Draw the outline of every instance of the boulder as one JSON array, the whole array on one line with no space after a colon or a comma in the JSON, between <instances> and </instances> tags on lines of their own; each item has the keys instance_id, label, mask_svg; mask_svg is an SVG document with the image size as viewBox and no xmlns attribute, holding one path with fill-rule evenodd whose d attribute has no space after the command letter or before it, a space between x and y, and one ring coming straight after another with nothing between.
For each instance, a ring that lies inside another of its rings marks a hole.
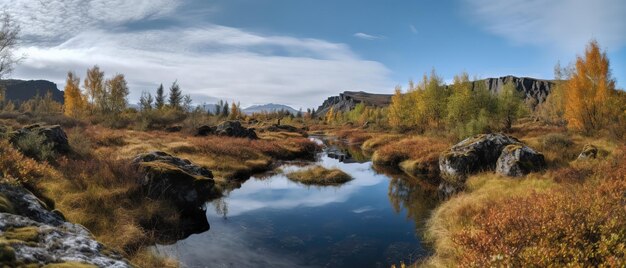
<instances>
[{"instance_id":1,"label":"boulder","mask_svg":"<svg viewBox=\"0 0 626 268\"><path fill-rule=\"evenodd\" d=\"M82 264L88 264L100 267L133 267L120 255L106 248L92 237L88 230L80 225L67 222L57 213L49 211L41 201L31 193L20 186L0 182L0 242L0 262L6 266L33 265L37 267L48 264L58 264L70 267Z\"/></svg>"},{"instance_id":2,"label":"boulder","mask_svg":"<svg viewBox=\"0 0 626 268\"><path fill-rule=\"evenodd\" d=\"M239 121L225 121L217 126L215 132L216 135L221 136L236 137L254 139L258 139L258 138L254 129L248 128L243 127Z\"/></svg>"},{"instance_id":3,"label":"boulder","mask_svg":"<svg viewBox=\"0 0 626 268\"><path fill-rule=\"evenodd\" d=\"M595 146L591 144L586 144L583 148L582 152L579 155L577 159L580 160L592 159L596 159L598 152L598 148Z\"/></svg>"},{"instance_id":4,"label":"boulder","mask_svg":"<svg viewBox=\"0 0 626 268\"><path fill-rule=\"evenodd\" d=\"M264 129L267 131L272 132L296 132L298 133L303 131L291 125L279 125L275 124Z\"/></svg>"},{"instance_id":5,"label":"boulder","mask_svg":"<svg viewBox=\"0 0 626 268\"><path fill-rule=\"evenodd\" d=\"M543 154L537 152L531 148L522 144L512 144L505 147L497 161L496 166L496 173L506 176L515 177L520 177L532 172L540 171L546 164Z\"/></svg>"},{"instance_id":6,"label":"boulder","mask_svg":"<svg viewBox=\"0 0 626 268\"><path fill-rule=\"evenodd\" d=\"M25 127L14 132L10 134L11 138L10 139L13 144L20 138L30 133L34 132L45 137L45 142L53 145L53 150L58 153L67 153L70 151L70 147L66 133L63 130L59 125L46 125L34 124Z\"/></svg>"},{"instance_id":7,"label":"boulder","mask_svg":"<svg viewBox=\"0 0 626 268\"><path fill-rule=\"evenodd\" d=\"M179 125L173 125L175 126L170 126L165 128L165 131L170 132L179 132L181 131L183 127Z\"/></svg>"},{"instance_id":8,"label":"boulder","mask_svg":"<svg viewBox=\"0 0 626 268\"><path fill-rule=\"evenodd\" d=\"M214 184L213 175L211 171L203 167L197 166L186 159L182 159L163 152L155 152L139 155L133 160L133 164L140 168L146 174L141 180L142 187L147 196L154 198L163 198L171 200L180 210L195 210L204 204L214 194Z\"/></svg>"},{"instance_id":9,"label":"boulder","mask_svg":"<svg viewBox=\"0 0 626 268\"><path fill-rule=\"evenodd\" d=\"M213 126L203 125L199 127L198 127L196 131L195 136L206 136L215 134L216 129L217 128Z\"/></svg>"},{"instance_id":10,"label":"boulder","mask_svg":"<svg viewBox=\"0 0 626 268\"><path fill-rule=\"evenodd\" d=\"M492 134L482 134L471 137L464 140L442 153L439 159L439 165L441 177L448 182L453 183L463 183L467 175L485 170L493 170L502 151L508 145L521 143L518 139L502 134L494 133Z\"/></svg>"}]
</instances>

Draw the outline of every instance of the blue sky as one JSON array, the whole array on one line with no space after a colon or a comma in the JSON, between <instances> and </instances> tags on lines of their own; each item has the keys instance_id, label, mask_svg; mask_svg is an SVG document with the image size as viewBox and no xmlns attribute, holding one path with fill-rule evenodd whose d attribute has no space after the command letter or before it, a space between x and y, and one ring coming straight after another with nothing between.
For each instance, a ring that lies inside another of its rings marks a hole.
<instances>
[{"instance_id":1,"label":"blue sky","mask_svg":"<svg viewBox=\"0 0 626 268\"><path fill-rule=\"evenodd\" d=\"M124 72L131 87L131 100L135 100L142 91L153 91L159 83L169 84L177 79L184 90L200 103L224 99L241 101L243 106L273 102L300 107L316 107L327 97L345 90L359 90L390 93L396 84L405 84L411 78L418 79L433 68L447 81L462 71L481 78L510 75L552 78L553 68L558 60L564 65L582 53L587 42L594 37L609 52L613 73L622 88L626 83L626 25L622 16L626 13L626 2L619 0L502 0L413 1L254 0L175 1L163 0L66 0L62 1L0 0L0 4L22 24L24 42L20 51L27 58L14 72L13 77L27 79L48 79L63 86L66 71L74 70L82 77L89 66L98 64L110 75Z\"/></svg>"}]
</instances>

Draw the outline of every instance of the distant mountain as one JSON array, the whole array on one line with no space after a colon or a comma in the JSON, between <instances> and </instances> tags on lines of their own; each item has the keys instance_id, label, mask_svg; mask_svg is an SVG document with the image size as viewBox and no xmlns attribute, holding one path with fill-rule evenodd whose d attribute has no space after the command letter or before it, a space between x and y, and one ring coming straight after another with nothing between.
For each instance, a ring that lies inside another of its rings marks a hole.
<instances>
[{"instance_id":1,"label":"distant mountain","mask_svg":"<svg viewBox=\"0 0 626 268\"><path fill-rule=\"evenodd\" d=\"M556 81L539 79L524 77L517 77L509 75L497 78L490 78L478 80L472 82L472 88L476 88L480 86L485 86L491 92L495 94L501 91L505 84L510 83L514 84L517 90L525 95L526 99L531 101L532 104L536 105L545 101ZM318 107L316 114L321 117L328 112L332 107L334 111L340 111L344 112L352 110L358 103L363 103L368 106L385 107L391 103L392 94L375 94L363 92L355 92L347 91L336 96L332 96L325 100L322 105Z\"/></svg>"},{"instance_id":2,"label":"distant mountain","mask_svg":"<svg viewBox=\"0 0 626 268\"><path fill-rule=\"evenodd\" d=\"M267 112L273 112L280 111L282 110L287 111L295 115L298 111L293 108L286 105L279 104L275 104L269 103L271 104L258 105L254 105L243 109L244 114L249 114Z\"/></svg>"},{"instance_id":3,"label":"distant mountain","mask_svg":"<svg viewBox=\"0 0 626 268\"><path fill-rule=\"evenodd\" d=\"M56 84L49 81L43 80L31 80L27 81L23 80L17 80L11 79L9 80L0 80L0 85L6 89L6 99L15 102L22 102L32 98L38 94L43 97L48 92L52 92L52 98L56 101L63 103L64 99L64 92L59 90Z\"/></svg>"}]
</instances>

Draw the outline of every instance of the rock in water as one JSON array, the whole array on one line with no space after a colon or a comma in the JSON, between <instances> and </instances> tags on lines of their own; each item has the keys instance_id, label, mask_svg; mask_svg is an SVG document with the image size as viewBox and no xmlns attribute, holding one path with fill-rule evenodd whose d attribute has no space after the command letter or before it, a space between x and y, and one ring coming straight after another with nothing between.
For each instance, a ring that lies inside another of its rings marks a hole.
<instances>
[{"instance_id":1,"label":"rock in water","mask_svg":"<svg viewBox=\"0 0 626 268\"><path fill-rule=\"evenodd\" d=\"M496 166L496 173L506 176L517 177L523 176L531 172L535 172L541 170L545 165L545 160L543 154L537 152L531 148L523 145L524 144L512 144L505 147L497 161Z\"/></svg>"},{"instance_id":2,"label":"rock in water","mask_svg":"<svg viewBox=\"0 0 626 268\"><path fill-rule=\"evenodd\" d=\"M592 159L596 159L598 152L598 148L595 146L591 144L586 144L583 148L583 150L579 155L577 159L580 160Z\"/></svg>"},{"instance_id":3,"label":"rock in water","mask_svg":"<svg viewBox=\"0 0 626 268\"><path fill-rule=\"evenodd\" d=\"M179 158L159 151L139 155L132 161L146 173L141 182L145 193L152 198L165 198L174 202L180 210L194 210L201 206L210 198L213 193L214 182L212 172L206 168L195 165L188 160Z\"/></svg>"},{"instance_id":4,"label":"rock in water","mask_svg":"<svg viewBox=\"0 0 626 268\"><path fill-rule=\"evenodd\" d=\"M252 129L244 128L239 121L225 121L217 126L215 133L216 135L221 136L236 137L254 139L258 139L256 132Z\"/></svg>"},{"instance_id":5,"label":"rock in water","mask_svg":"<svg viewBox=\"0 0 626 268\"><path fill-rule=\"evenodd\" d=\"M53 145L53 150L58 153L67 153L70 151L70 147L66 133L63 130L59 125L44 125L34 124L25 127L14 132L10 134L11 138L10 139L13 144L20 138L30 133L34 132L45 137L45 142Z\"/></svg>"},{"instance_id":6,"label":"rock in water","mask_svg":"<svg viewBox=\"0 0 626 268\"><path fill-rule=\"evenodd\" d=\"M446 181L450 183L460 184L464 183L466 176L484 170L493 170L498 159L503 149L508 145L521 143L520 141L512 137L503 134L496 133L492 134L482 134L468 138L455 145L440 155L439 166L442 178Z\"/></svg>"},{"instance_id":7,"label":"rock in water","mask_svg":"<svg viewBox=\"0 0 626 268\"><path fill-rule=\"evenodd\" d=\"M100 267L132 267L129 263L119 255L107 249L93 238L87 229L80 225L67 222L57 213L49 211L41 201L31 193L20 186L4 183L0 183L0 263L11 267L32 264L39 266L55 263L63 264L70 267L79 263L94 265Z\"/></svg>"}]
</instances>

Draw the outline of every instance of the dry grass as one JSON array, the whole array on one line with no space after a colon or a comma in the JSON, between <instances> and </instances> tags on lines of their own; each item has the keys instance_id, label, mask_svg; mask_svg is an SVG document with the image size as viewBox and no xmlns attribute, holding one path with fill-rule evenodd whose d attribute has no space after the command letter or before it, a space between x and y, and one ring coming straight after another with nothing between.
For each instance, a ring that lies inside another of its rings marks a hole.
<instances>
[{"instance_id":1,"label":"dry grass","mask_svg":"<svg viewBox=\"0 0 626 268\"><path fill-rule=\"evenodd\" d=\"M423 137L416 136L393 141L385 145L378 148L374 153L372 159L374 165L390 167L399 167L409 175L428 174L438 174L438 161L440 153L450 146L445 140Z\"/></svg>"},{"instance_id":2,"label":"dry grass","mask_svg":"<svg viewBox=\"0 0 626 268\"><path fill-rule=\"evenodd\" d=\"M341 170L337 168L328 169L321 166L313 166L302 170L291 172L285 175L291 180L304 184L309 185L318 185L322 186L333 185L340 185L349 181L353 179L351 176Z\"/></svg>"},{"instance_id":3,"label":"dry grass","mask_svg":"<svg viewBox=\"0 0 626 268\"><path fill-rule=\"evenodd\" d=\"M407 136L396 134L378 134L367 140L362 144L361 149L368 152L372 152L379 148L380 147L390 143L398 140Z\"/></svg>"},{"instance_id":4,"label":"dry grass","mask_svg":"<svg viewBox=\"0 0 626 268\"><path fill-rule=\"evenodd\" d=\"M436 254L421 265L436 267L483 267L496 266L501 267L550 266L600 266L619 267L624 265L626 246L626 211L624 207L626 187L626 169L623 164L626 160L624 153L618 153L604 161L575 161L570 166L558 168L542 174L534 174L522 180L513 180L492 174L481 174L471 177L467 182L467 190L449 200L436 209L429 221L426 235L433 244Z\"/></svg>"}]
</instances>

